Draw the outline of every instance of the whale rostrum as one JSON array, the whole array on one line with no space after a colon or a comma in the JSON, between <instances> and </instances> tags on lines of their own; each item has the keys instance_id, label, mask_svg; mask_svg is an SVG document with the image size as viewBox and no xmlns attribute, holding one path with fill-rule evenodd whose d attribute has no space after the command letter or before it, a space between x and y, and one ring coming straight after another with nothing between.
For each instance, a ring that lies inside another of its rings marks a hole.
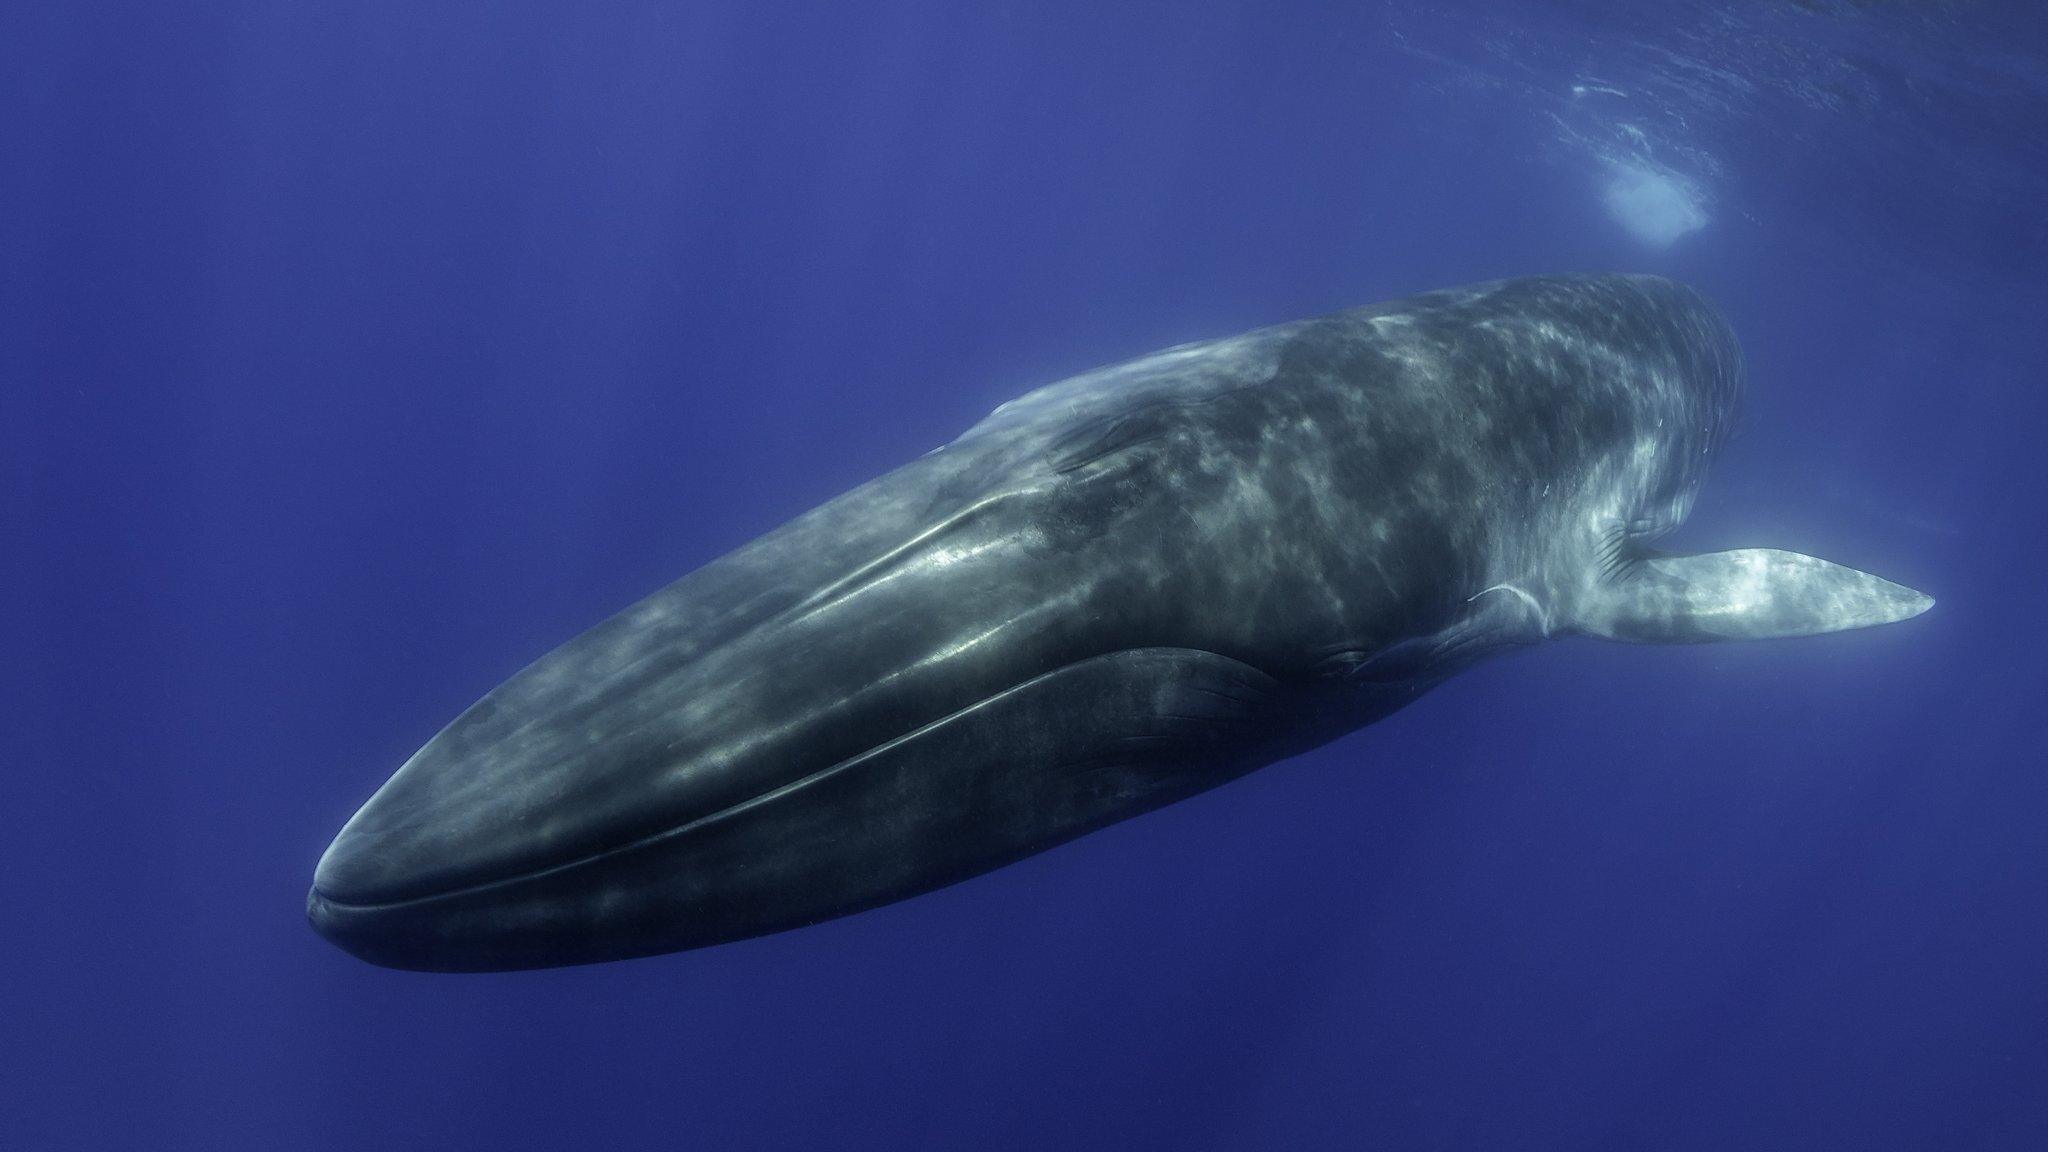
<instances>
[{"instance_id":1,"label":"whale rostrum","mask_svg":"<svg viewBox=\"0 0 2048 1152\"><path fill-rule=\"evenodd\" d=\"M1048 386L1008 403L943 448L836 499L660 590L513 675L429 741L348 822L319 863L308 905L313 926L345 949L380 965L437 970L491 970L591 962L694 948L812 923L964 879L1204 789L1372 722L1485 656L1572 633L1651 643L1800 636L1903 620L1932 605L1925 594L1816 558L1765 547L1687 556L1658 546L1684 519L1735 417L1744 375L1735 335L1694 290L1651 276L1525 278L1448 290L1167 350Z\"/></svg>"}]
</instances>

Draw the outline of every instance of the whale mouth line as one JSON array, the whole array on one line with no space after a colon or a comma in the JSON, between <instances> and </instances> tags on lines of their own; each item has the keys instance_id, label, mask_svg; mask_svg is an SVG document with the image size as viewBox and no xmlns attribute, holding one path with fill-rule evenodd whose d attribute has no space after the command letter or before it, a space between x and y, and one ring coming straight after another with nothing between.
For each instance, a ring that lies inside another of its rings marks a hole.
<instances>
[{"instance_id":1,"label":"whale mouth line","mask_svg":"<svg viewBox=\"0 0 2048 1152\"><path fill-rule=\"evenodd\" d=\"M415 896L386 901L356 902L336 898L320 888L317 878L309 893L309 906L344 913L372 913L418 907L464 898L531 882L641 850L739 816L853 768L889 750L984 707L1072 666L1068 664L1029 678L844 759L726 807L641 836L630 841L567 860L511 875Z\"/></svg>"},{"instance_id":2,"label":"whale mouth line","mask_svg":"<svg viewBox=\"0 0 2048 1152\"><path fill-rule=\"evenodd\" d=\"M356 912L373 912L402 909L458 899L510 887L581 868L617 856L628 854L737 816L848 769L890 747L911 738L931 726L961 714L956 712L863 752L716 811L580 857L499 878L392 901L361 903L337 900L321 890L316 880L310 894L331 909ZM985 699L960 711L965 712L989 702Z\"/></svg>"}]
</instances>

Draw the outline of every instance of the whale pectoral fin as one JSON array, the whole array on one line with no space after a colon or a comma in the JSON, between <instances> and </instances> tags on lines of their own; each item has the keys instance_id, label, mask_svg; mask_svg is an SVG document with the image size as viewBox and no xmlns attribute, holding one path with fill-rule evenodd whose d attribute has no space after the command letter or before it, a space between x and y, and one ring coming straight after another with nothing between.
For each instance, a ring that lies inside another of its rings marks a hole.
<instances>
[{"instance_id":1,"label":"whale pectoral fin","mask_svg":"<svg viewBox=\"0 0 2048 1152\"><path fill-rule=\"evenodd\" d=\"M1576 622L1580 630L1611 639L1651 643L1683 643L1811 635L1890 623L1918 615L1933 605L1932 597L1873 575L1807 555L1775 549L1740 549L1695 555L1662 554L1635 559L1603 578Z\"/></svg>"}]
</instances>

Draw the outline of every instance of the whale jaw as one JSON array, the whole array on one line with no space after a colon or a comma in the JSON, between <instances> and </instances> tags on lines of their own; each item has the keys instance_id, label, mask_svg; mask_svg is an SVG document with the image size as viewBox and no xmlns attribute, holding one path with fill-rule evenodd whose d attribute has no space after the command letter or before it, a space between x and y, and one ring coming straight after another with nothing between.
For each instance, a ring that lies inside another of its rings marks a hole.
<instances>
[{"instance_id":1,"label":"whale jaw","mask_svg":"<svg viewBox=\"0 0 2048 1152\"><path fill-rule=\"evenodd\" d=\"M389 967L439 971L491 971L605 961L706 946L809 924L951 884L1215 785L1349 726L1353 718L1319 729L1278 682L1242 662L1198 649L1128 649L1079 661L1015 686L864 752L687 823L563 864L403 899L351 902L348 863L368 856L350 828L340 834L308 897L308 920L322 935L363 960ZM419 824L412 833L426 846L441 833Z\"/></svg>"}]
</instances>

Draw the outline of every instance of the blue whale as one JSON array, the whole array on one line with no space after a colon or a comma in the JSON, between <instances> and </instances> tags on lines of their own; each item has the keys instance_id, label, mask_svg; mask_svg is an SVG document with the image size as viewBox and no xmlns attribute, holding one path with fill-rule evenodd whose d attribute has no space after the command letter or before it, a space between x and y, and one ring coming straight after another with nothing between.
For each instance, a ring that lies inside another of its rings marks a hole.
<instances>
[{"instance_id":1,"label":"blue whale","mask_svg":"<svg viewBox=\"0 0 2048 1152\"><path fill-rule=\"evenodd\" d=\"M1370 723L1488 655L1574 633L1638 642L1697 642L1815 634L1905 619L1932 605L1924 594L1833 563L1773 548L1686 555L1653 546L1684 520L1736 413L1744 376L1738 342L1716 309L1690 288L1647 276L1524 278L1429 294L1172 349L1056 383L1010 402L943 448L836 499L687 576L557 649L496 688L427 743L347 823L318 864L307 908L315 929L365 961L413 970L500 970L602 961L687 949L813 923L961 880L1197 792Z\"/></svg>"}]
</instances>

